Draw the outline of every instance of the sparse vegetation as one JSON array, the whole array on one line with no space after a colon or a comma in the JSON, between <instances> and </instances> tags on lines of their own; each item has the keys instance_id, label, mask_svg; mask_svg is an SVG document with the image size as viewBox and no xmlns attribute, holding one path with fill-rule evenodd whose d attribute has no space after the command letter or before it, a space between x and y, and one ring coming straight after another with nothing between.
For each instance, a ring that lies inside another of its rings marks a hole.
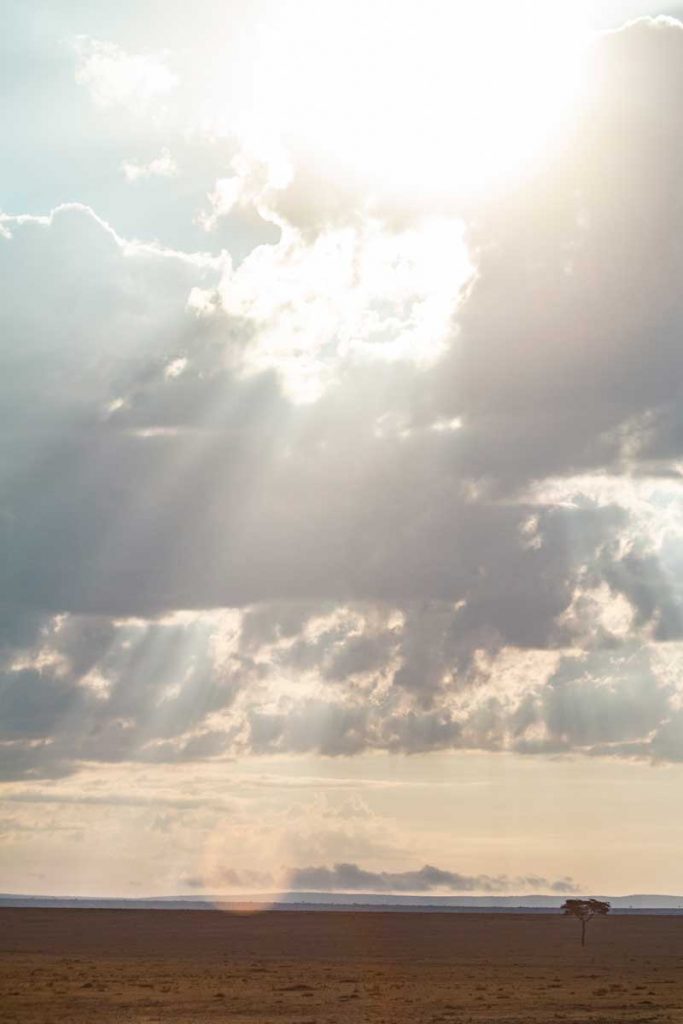
<instances>
[{"instance_id":1,"label":"sparse vegetation","mask_svg":"<svg viewBox=\"0 0 683 1024\"><path fill-rule=\"evenodd\" d=\"M610 912L611 907L609 901L602 901L594 898L584 899L573 898L566 900L561 909L565 915L573 916L580 920L582 926L581 933L581 945L585 946L586 929L588 922L595 916L603 916Z\"/></svg>"}]
</instances>

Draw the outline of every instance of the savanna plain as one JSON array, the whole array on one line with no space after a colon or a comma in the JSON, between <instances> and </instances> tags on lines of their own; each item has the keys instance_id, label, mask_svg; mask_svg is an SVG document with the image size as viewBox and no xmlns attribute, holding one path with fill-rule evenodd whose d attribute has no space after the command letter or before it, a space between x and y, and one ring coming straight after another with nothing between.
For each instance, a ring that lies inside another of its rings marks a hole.
<instances>
[{"instance_id":1,"label":"savanna plain","mask_svg":"<svg viewBox=\"0 0 683 1024\"><path fill-rule=\"evenodd\" d=\"M97 1021L123 1023L282 1022L286 1024L435 1024L551 1022L683 1022L683 916L617 915L590 923L587 947L581 948L578 922L557 915L531 914L268 911L243 915L217 911L38 909L0 909L0 1018L4 1024L77 1024Z\"/></svg>"}]
</instances>

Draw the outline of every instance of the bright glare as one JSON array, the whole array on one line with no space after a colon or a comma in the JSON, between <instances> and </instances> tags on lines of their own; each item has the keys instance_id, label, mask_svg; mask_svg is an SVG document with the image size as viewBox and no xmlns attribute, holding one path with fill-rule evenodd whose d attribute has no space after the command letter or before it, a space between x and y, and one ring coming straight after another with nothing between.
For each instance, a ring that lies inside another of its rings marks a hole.
<instances>
[{"instance_id":1,"label":"bright glare","mask_svg":"<svg viewBox=\"0 0 683 1024\"><path fill-rule=\"evenodd\" d=\"M582 4L550 1L511 4L503 0L468 3L452 0L373 2L303 0L296 4L273 5L257 30L257 55L252 69L251 102L245 125L271 135L292 136L336 167L336 171L370 178L388 190L419 189L427 191L480 188L513 174L537 154L549 137L561 128L562 117L576 90L580 54L586 34Z\"/></svg>"}]
</instances>

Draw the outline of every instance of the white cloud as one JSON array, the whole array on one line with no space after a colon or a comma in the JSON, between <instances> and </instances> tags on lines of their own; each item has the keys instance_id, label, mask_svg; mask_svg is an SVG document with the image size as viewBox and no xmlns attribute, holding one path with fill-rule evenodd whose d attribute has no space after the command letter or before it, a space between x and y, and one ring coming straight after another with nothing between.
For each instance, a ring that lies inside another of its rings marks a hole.
<instances>
[{"instance_id":1,"label":"white cloud","mask_svg":"<svg viewBox=\"0 0 683 1024\"><path fill-rule=\"evenodd\" d=\"M223 312L253 325L253 333L244 355L244 370L255 374L271 368L279 373L289 396L296 401L313 401L351 365L386 361L415 363L418 367L429 366L443 351L460 291L471 273L463 238L462 224L458 220L432 219L400 232L387 232L379 222L324 231L308 242L296 229L285 227L279 244L258 247L236 269L227 271L218 288Z\"/></svg>"},{"instance_id":2,"label":"white cloud","mask_svg":"<svg viewBox=\"0 0 683 1024\"><path fill-rule=\"evenodd\" d=\"M132 182L151 177L174 177L179 171L176 163L168 149L164 148L159 156L145 164L132 161L124 161L122 168L126 180Z\"/></svg>"},{"instance_id":3,"label":"white cloud","mask_svg":"<svg viewBox=\"0 0 683 1024\"><path fill-rule=\"evenodd\" d=\"M238 215L264 218L282 234L238 261L129 241L83 204L61 205L50 216L2 216L3 305L2 404L7 447L1 527L7 543L9 590L21 603L3 610L8 641L3 690L7 772L63 774L80 759L196 761L257 752L350 755L366 750L425 751L452 748L678 757L677 695L657 667L652 647L683 635L678 482L625 483L625 473L676 473L681 462L677 199L678 114L663 98L675 94L679 62L666 63L668 92L655 74L616 111L607 87L581 112L568 157L510 195L468 217L412 215L391 224L369 200L358 207L318 184L302 207L311 167L269 151L239 153L213 193L206 221L211 242ZM168 76L108 44L83 42L81 75L103 104L160 97L172 87ZM607 83L659 65L662 48L678 54L683 33L669 23L646 22L602 40L593 57ZM641 146L647 173L627 158L634 139L651 130L643 109L669 127L660 137L670 152L656 196L649 185L661 155ZM614 224L629 226L628 243L614 248ZM205 610L196 621L172 619L183 608ZM598 125L603 140L599 153L585 147ZM612 166L624 167L620 190L610 187Z\"/></svg>"},{"instance_id":4,"label":"white cloud","mask_svg":"<svg viewBox=\"0 0 683 1024\"><path fill-rule=\"evenodd\" d=\"M121 106L133 112L147 110L151 104L172 92L178 83L178 77L167 67L165 55L152 53L135 54L127 52L114 43L81 36L76 43L78 65L75 74L76 82L88 89L95 103L106 108Z\"/></svg>"}]
</instances>

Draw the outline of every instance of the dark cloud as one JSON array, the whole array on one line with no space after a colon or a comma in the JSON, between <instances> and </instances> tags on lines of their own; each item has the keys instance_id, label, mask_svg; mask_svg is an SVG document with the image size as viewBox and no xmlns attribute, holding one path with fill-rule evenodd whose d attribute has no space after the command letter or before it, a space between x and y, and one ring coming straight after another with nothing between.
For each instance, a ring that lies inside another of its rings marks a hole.
<instances>
[{"instance_id":1,"label":"dark cloud","mask_svg":"<svg viewBox=\"0 0 683 1024\"><path fill-rule=\"evenodd\" d=\"M670 709L670 688L653 678L647 655L642 651L631 655L618 657L605 654L576 662L572 660L563 662L544 690L542 697L542 715L550 734L565 743L569 749L646 737L666 720Z\"/></svg>"},{"instance_id":2,"label":"dark cloud","mask_svg":"<svg viewBox=\"0 0 683 1024\"><path fill-rule=\"evenodd\" d=\"M683 134L675 111L683 91L683 24L670 19L643 19L598 38L587 59L585 96L558 149L533 177L470 220L470 242L477 266L476 278L458 316L458 333L450 354L451 375L438 368L438 387L445 412L462 417L461 456L463 471L513 487L526 479L608 466L621 469L625 462L671 455L672 426L678 422L683 366L679 337L682 311L677 284L682 267L678 241L681 214L677 170L683 150Z\"/></svg>"},{"instance_id":3,"label":"dark cloud","mask_svg":"<svg viewBox=\"0 0 683 1024\"><path fill-rule=\"evenodd\" d=\"M23 739L48 739L61 729L62 724L70 718L75 718L80 726L86 702L81 691L56 677L51 677L33 669L18 670L5 673L0 677L0 739L8 741Z\"/></svg>"},{"instance_id":4,"label":"dark cloud","mask_svg":"<svg viewBox=\"0 0 683 1024\"><path fill-rule=\"evenodd\" d=\"M206 725L206 720L213 712L230 706L239 687L230 664L217 665L211 654L211 625L128 622L115 624L86 617L59 617L46 620L41 630L39 644L22 652L32 668L8 665L0 677L0 769L5 777L29 777L67 774L84 761L102 762L201 759L223 753L231 737Z\"/></svg>"},{"instance_id":5,"label":"dark cloud","mask_svg":"<svg viewBox=\"0 0 683 1024\"><path fill-rule=\"evenodd\" d=\"M0 772L24 776L64 774L83 761L203 759L240 753L313 752L336 756L376 749L410 753L450 747L545 752L572 751L680 759L681 745L675 690L644 645L681 640L681 542L675 528L656 530L633 505L632 490L648 473L675 488L683 449L680 274L683 26L662 19L641 21L598 39L588 58L586 93L557 151L528 179L484 207L468 209L469 241L477 272L458 308L449 348L434 366L338 359L330 386L316 402L298 406L286 394L275 364L256 372L248 360L263 324L221 310L227 262L126 243L81 204L59 207L50 218L5 218L0 261L7 297L1 312L0 542L3 550L3 598L0 607ZM335 196L333 182L303 207L304 175L280 196L281 212L308 236L347 217L348 195ZM223 608L244 612L223 655L210 615L182 623L171 612ZM560 666L537 662L523 679L503 665L513 655L557 654ZM274 678L288 679L290 689L276 701L267 689ZM607 477L625 485L601 496ZM209 312L190 297L212 295Z\"/></svg>"},{"instance_id":6,"label":"dark cloud","mask_svg":"<svg viewBox=\"0 0 683 1024\"><path fill-rule=\"evenodd\" d=\"M294 869L289 875L288 884L293 890L316 891L361 891L381 893L423 893L437 890L464 893L478 891L490 893L515 892L532 889L539 890L549 889L558 892L576 892L576 887L571 879L566 878L553 882L538 876L510 877L503 875L494 877L486 875L468 876L427 865L418 870L401 872L368 871L353 863L339 863L331 867L307 867Z\"/></svg>"}]
</instances>

